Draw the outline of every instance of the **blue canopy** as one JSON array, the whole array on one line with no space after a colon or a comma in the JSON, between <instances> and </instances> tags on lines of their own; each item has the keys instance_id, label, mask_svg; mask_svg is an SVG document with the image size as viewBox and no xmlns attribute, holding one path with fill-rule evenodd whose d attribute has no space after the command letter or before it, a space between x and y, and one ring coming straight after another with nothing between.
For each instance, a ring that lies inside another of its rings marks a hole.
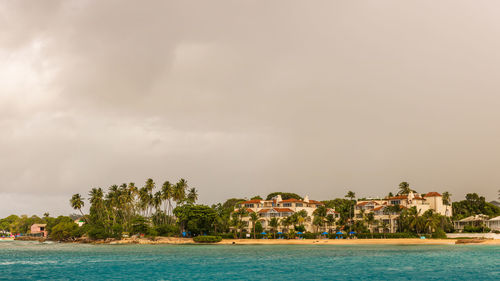
<instances>
[{"instance_id":1,"label":"blue canopy","mask_svg":"<svg viewBox=\"0 0 500 281\"><path fill-rule=\"evenodd\" d=\"M340 231L339 231L335 234L339 235L343 235L344 234Z\"/></svg>"},{"instance_id":2,"label":"blue canopy","mask_svg":"<svg viewBox=\"0 0 500 281\"><path fill-rule=\"evenodd\" d=\"M264 235L268 234L265 232L260 233L263 235Z\"/></svg>"},{"instance_id":3,"label":"blue canopy","mask_svg":"<svg viewBox=\"0 0 500 281\"><path fill-rule=\"evenodd\" d=\"M277 234L282 234L282 232L277 232Z\"/></svg>"},{"instance_id":4,"label":"blue canopy","mask_svg":"<svg viewBox=\"0 0 500 281\"><path fill-rule=\"evenodd\" d=\"M298 235L304 234L301 232L297 232Z\"/></svg>"},{"instance_id":5,"label":"blue canopy","mask_svg":"<svg viewBox=\"0 0 500 281\"><path fill-rule=\"evenodd\" d=\"M350 232L348 233L350 234L356 234L356 232L352 231Z\"/></svg>"},{"instance_id":6,"label":"blue canopy","mask_svg":"<svg viewBox=\"0 0 500 281\"><path fill-rule=\"evenodd\" d=\"M324 235L327 235L329 233L325 231L326 232L321 233Z\"/></svg>"}]
</instances>

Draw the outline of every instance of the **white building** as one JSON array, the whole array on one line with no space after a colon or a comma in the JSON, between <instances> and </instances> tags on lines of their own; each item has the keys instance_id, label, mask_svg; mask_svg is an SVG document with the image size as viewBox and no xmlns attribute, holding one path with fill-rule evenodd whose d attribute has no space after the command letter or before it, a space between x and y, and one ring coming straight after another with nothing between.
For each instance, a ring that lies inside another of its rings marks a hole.
<instances>
[{"instance_id":1,"label":"white building","mask_svg":"<svg viewBox=\"0 0 500 281\"><path fill-rule=\"evenodd\" d=\"M407 195L399 195L382 199L364 200L358 200L354 213L354 220L362 220L368 212L373 212L376 220L382 224L369 226L370 229L375 232L389 232L394 233L397 229L397 221L399 217L399 212L388 212L387 206L398 206L402 209L407 209L415 207L420 214L422 214L428 210L432 210L437 213L446 216L452 216L452 206L443 204L442 195L436 192L430 192L422 196L411 192Z\"/></svg>"},{"instance_id":2,"label":"white building","mask_svg":"<svg viewBox=\"0 0 500 281\"><path fill-rule=\"evenodd\" d=\"M303 210L307 212L307 216L301 224L305 227L306 231L315 232L315 230L312 223L314 216L313 214L317 207L325 204L318 201L309 199L307 195L305 196L303 200L293 199L287 199L283 200L281 196L279 195L270 200L265 200L255 199L242 202L236 205L236 211L241 208L245 208L248 213L256 212L259 216L259 221L265 230L270 231L271 229L269 222L272 218L277 218L281 220ZM252 231L252 224L249 216L247 216L242 218L247 224L246 230L249 232ZM331 209L327 209L327 215L332 214L337 219L339 218L339 214ZM280 224L278 231L286 232L286 228Z\"/></svg>"}]
</instances>

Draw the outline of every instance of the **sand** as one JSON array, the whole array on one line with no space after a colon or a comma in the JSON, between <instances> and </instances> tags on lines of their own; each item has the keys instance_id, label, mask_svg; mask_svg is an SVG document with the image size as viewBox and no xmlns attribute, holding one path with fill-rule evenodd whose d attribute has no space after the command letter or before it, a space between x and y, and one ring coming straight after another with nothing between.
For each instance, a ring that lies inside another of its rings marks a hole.
<instances>
[{"instance_id":1,"label":"sand","mask_svg":"<svg viewBox=\"0 0 500 281\"><path fill-rule=\"evenodd\" d=\"M214 244L225 245L299 245L311 245L315 244L322 245L449 245L456 244L458 239L303 239L299 240L273 239L225 239L220 242ZM177 245L184 244L194 244L194 240L190 238L158 237L154 240L143 238L138 239L130 238L110 242L109 244L173 244ZM500 245L500 240L478 240L469 240L467 244L479 244Z\"/></svg>"}]
</instances>

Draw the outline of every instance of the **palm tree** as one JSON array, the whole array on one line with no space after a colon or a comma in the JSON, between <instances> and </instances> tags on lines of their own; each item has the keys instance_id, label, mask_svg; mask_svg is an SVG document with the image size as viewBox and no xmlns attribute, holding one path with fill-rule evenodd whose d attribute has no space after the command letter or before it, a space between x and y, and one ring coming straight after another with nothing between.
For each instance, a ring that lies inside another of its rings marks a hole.
<instances>
[{"instance_id":1,"label":"palm tree","mask_svg":"<svg viewBox=\"0 0 500 281\"><path fill-rule=\"evenodd\" d=\"M326 216L326 222L328 227L330 228L334 225L336 220L334 216L335 215L330 214Z\"/></svg>"},{"instance_id":2,"label":"palm tree","mask_svg":"<svg viewBox=\"0 0 500 281\"><path fill-rule=\"evenodd\" d=\"M384 234L384 238L386 238L386 234L385 236L386 230L388 230L389 225L385 222L383 221L380 222L380 227L381 227Z\"/></svg>"},{"instance_id":3,"label":"palm tree","mask_svg":"<svg viewBox=\"0 0 500 281\"><path fill-rule=\"evenodd\" d=\"M409 194L411 192L416 192L416 191L411 189L409 183L407 182L401 182L399 185L399 190L398 194L403 195Z\"/></svg>"},{"instance_id":4,"label":"palm tree","mask_svg":"<svg viewBox=\"0 0 500 281\"><path fill-rule=\"evenodd\" d=\"M173 193L173 199L176 203L176 205L178 205L183 202L186 198L186 191L188 187L187 181L186 180L181 178L178 183L174 186Z\"/></svg>"},{"instance_id":5,"label":"palm tree","mask_svg":"<svg viewBox=\"0 0 500 281\"><path fill-rule=\"evenodd\" d=\"M384 214L386 214L389 216L389 220L390 224L389 223L390 228L390 232L392 232L394 229L392 215L394 214L398 215L401 211L401 209L400 205L392 205L385 207L383 210Z\"/></svg>"},{"instance_id":6,"label":"palm tree","mask_svg":"<svg viewBox=\"0 0 500 281\"><path fill-rule=\"evenodd\" d=\"M276 231L280 223L280 220L278 218L274 217L270 220L269 224L272 229L273 233L273 237L275 240Z\"/></svg>"},{"instance_id":7,"label":"palm tree","mask_svg":"<svg viewBox=\"0 0 500 281\"><path fill-rule=\"evenodd\" d=\"M348 191L348 192L345 196L345 197L350 199L351 201L349 207L349 211L350 221L349 226L350 224L350 231L352 231L352 217L351 212L353 212L353 208L354 204L352 204L352 200L353 201L355 197L355 193L352 191Z\"/></svg>"},{"instance_id":8,"label":"palm tree","mask_svg":"<svg viewBox=\"0 0 500 281\"><path fill-rule=\"evenodd\" d=\"M161 192L162 199L165 201L164 206L164 211L167 216L170 223L171 214L172 210L172 204L171 200L173 195L173 188L172 184L168 181L165 181L162 186Z\"/></svg>"},{"instance_id":9,"label":"palm tree","mask_svg":"<svg viewBox=\"0 0 500 281\"><path fill-rule=\"evenodd\" d=\"M373 212L370 212L366 215L365 220L367 222L369 230L370 230L371 236L373 239L373 233L372 226L375 222L375 217Z\"/></svg>"},{"instance_id":10,"label":"palm tree","mask_svg":"<svg viewBox=\"0 0 500 281\"><path fill-rule=\"evenodd\" d=\"M414 228L418 236L420 234L419 230L420 230L419 226L421 225L421 219L419 215L420 214L420 210L416 210L418 209L414 206L408 210L409 216L408 215L409 221L409 226L412 228Z\"/></svg>"},{"instance_id":11,"label":"palm tree","mask_svg":"<svg viewBox=\"0 0 500 281\"><path fill-rule=\"evenodd\" d=\"M447 192L443 192L442 196L442 200L444 205L450 205L451 201L450 202L450 198L452 194L450 194L450 193L446 191Z\"/></svg>"},{"instance_id":12,"label":"palm tree","mask_svg":"<svg viewBox=\"0 0 500 281\"><path fill-rule=\"evenodd\" d=\"M256 212L251 212L250 215L250 219L252 223L253 233L253 238L256 239L255 230L256 224L259 219L259 217Z\"/></svg>"},{"instance_id":13,"label":"palm tree","mask_svg":"<svg viewBox=\"0 0 500 281\"><path fill-rule=\"evenodd\" d=\"M70 203L73 209L78 210L79 210L82 216L85 219L83 212L81 210L82 207L84 207L84 203L83 199L80 194L74 194L70 200Z\"/></svg>"},{"instance_id":14,"label":"palm tree","mask_svg":"<svg viewBox=\"0 0 500 281\"><path fill-rule=\"evenodd\" d=\"M49 212L45 212L43 215L46 220L50 215Z\"/></svg>"},{"instance_id":15,"label":"palm tree","mask_svg":"<svg viewBox=\"0 0 500 281\"><path fill-rule=\"evenodd\" d=\"M188 193L187 198L188 201L192 203L194 203L198 200L198 196L197 191L195 188L191 188Z\"/></svg>"},{"instance_id":16,"label":"palm tree","mask_svg":"<svg viewBox=\"0 0 500 281\"><path fill-rule=\"evenodd\" d=\"M319 233L319 228L323 226L324 222L324 221L323 217L318 216L314 216L313 223L314 226L316 226L316 233Z\"/></svg>"}]
</instances>

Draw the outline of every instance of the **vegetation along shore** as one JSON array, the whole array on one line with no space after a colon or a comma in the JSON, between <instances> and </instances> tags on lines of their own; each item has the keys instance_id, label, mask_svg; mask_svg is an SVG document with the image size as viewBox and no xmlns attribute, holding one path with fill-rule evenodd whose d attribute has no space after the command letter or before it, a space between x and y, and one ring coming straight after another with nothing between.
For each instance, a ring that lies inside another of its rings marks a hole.
<instances>
[{"instance_id":1,"label":"vegetation along shore","mask_svg":"<svg viewBox=\"0 0 500 281\"><path fill-rule=\"evenodd\" d=\"M75 193L69 201L77 213L66 216L52 217L46 212L43 217L11 215L0 220L0 232L3 239L14 236L18 239L39 239L69 242L124 244L184 244L201 243L234 244L327 244L338 245L361 244L448 244L465 243L498 244L499 240L475 239L446 239L446 233L456 232L453 222L471 216L481 215L491 219L500 216L500 208L486 201L484 197L470 192L463 201L451 202L449 192L439 192L418 193L405 182L399 185L397 192L378 198L359 198L350 190L344 198L316 201L294 193L272 192L265 197L257 196L250 198L232 198L211 206L197 204L198 191L182 179L175 183L167 181L159 185L149 178L141 188L132 183L112 186L105 190L101 188L92 188L85 197ZM459 230L463 232L499 232L484 225L473 225ZM90 211L85 214L87 203Z\"/></svg>"}]
</instances>

